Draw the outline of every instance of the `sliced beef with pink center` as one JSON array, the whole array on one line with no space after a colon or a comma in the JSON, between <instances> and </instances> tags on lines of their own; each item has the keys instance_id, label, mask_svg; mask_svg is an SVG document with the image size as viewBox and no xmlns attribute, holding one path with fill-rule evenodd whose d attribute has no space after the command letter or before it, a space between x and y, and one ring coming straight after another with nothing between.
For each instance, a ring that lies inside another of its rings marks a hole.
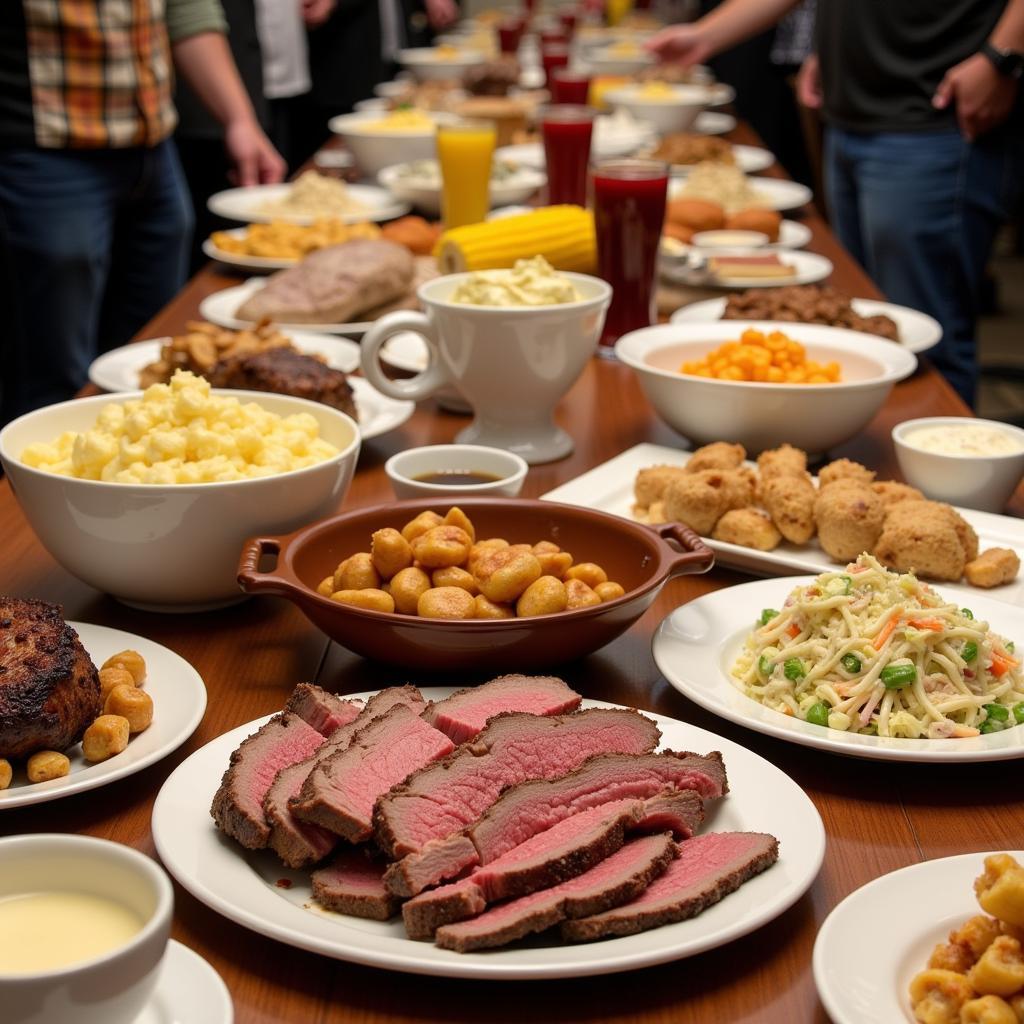
<instances>
[{"instance_id":1,"label":"sliced beef with pink center","mask_svg":"<svg viewBox=\"0 0 1024 1024\"><path fill-rule=\"evenodd\" d=\"M343 850L327 865L313 872L312 877L313 898L324 908L344 914L376 920L387 920L397 912L400 901L385 890L382 879L384 864L369 857L365 848L349 848Z\"/></svg>"},{"instance_id":2,"label":"sliced beef with pink center","mask_svg":"<svg viewBox=\"0 0 1024 1024\"><path fill-rule=\"evenodd\" d=\"M283 710L297 715L324 736L329 737L339 728L353 721L360 713L363 707L362 702L345 700L313 684L302 683L296 686Z\"/></svg>"}]
</instances>

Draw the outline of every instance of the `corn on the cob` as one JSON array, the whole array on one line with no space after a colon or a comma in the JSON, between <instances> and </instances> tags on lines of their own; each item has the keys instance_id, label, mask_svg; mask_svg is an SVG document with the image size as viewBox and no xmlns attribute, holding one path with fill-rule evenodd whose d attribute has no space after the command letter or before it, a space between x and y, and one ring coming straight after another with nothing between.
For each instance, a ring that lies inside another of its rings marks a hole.
<instances>
[{"instance_id":1,"label":"corn on the cob","mask_svg":"<svg viewBox=\"0 0 1024 1024\"><path fill-rule=\"evenodd\" d=\"M596 242L593 216L589 211L571 204L543 208L524 214L452 229L442 235L435 250L435 256L443 273L512 267L516 260L543 255L556 270L586 273L594 273L596 268Z\"/></svg>"}]
</instances>

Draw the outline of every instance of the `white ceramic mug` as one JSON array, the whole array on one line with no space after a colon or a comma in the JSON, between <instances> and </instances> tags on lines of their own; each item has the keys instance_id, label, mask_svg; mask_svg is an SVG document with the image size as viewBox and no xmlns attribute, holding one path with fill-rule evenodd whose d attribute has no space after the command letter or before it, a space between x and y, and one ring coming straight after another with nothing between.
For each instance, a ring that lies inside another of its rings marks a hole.
<instances>
[{"instance_id":1,"label":"white ceramic mug","mask_svg":"<svg viewBox=\"0 0 1024 1024\"><path fill-rule=\"evenodd\" d=\"M475 420L455 437L458 442L496 447L515 452L531 464L553 461L569 454L574 446L571 436L554 424L554 408L578 377L596 349L611 296L611 286L596 277L567 273L581 298L576 302L543 306L494 307L452 303L447 299L469 274L451 274L424 284L417 292L426 313L400 311L380 318L361 343L361 369L375 388L397 399L422 400L453 384L472 406ZM378 353L389 338L405 330L419 334L428 346L428 368L409 380L390 380L380 369Z\"/></svg>"}]
</instances>

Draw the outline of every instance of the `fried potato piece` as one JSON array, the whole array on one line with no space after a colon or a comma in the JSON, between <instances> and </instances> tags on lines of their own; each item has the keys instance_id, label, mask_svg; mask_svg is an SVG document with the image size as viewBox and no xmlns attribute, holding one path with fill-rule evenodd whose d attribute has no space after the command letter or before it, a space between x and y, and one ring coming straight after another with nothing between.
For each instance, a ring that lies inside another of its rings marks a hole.
<instances>
[{"instance_id":1,"label":"fried potato piece","mask_svg":"<svg viewBox=\"0 0 1024 1024\"><path fill-rule=\"evenodd\" d=\"M877 555L876 543L882 530L885 517L885 508L881 500L868 486L851 481L837 482L819 492L814 507L814 516L817 523L819 542L827 554L837 562L854 561L862 552L875 550Z\"/></svg>"},{"instance_id":2,"label":"fried potato piece","mask_svg":"<svg viewBox=\"0 0 1024 1024\"><path fill-rule=\"evenodd\" d=\"M886 507L894 505L902 501L921 501L926 500L922 492L918 489L904 483L885 480L887 481L876 481L871 484L872 489L882 500Z\"/></svg>"},{"instance_id":3,"label":"fried potato piece","mask_svg":"<svg viewBox=\"0 0 1024 1024\"><path fill-rule=\"evenodd\" d=\"M807 474L807 456L805 451L787 444L783 444L778 448L764 451L758 456L757 464L763 481L781 476L802 476Z\"/></svg>"},{"instance_id":4,"label":"fried potato piece","mask_svg":"<svg viewBox=\"0 0 1024 1024\"><path fill-rule=\"evenodd\" d=\"M824 466L818 473L819 487L823 489L841 480L852 480L870 487L875 479L876 474L862 465L849 459L843 458L832 462Z\"/></svg>"},{"instance_id":5,"label":"fried potato piece","mask_svg":"<svg viewBox=\"0 0 1024 1024\"><path fill-rule=\"evenodd\" d=\"M922 576L936 580L957 581L963 576L965 564L977 554L977 537L973 530L950 506L937 502L912 500L897 503L886 510L885 523L874 550L876 557L888 567L900 572L913 571Z\"/></svg>"},{"instance_id":6,"label":"fried potato piece","mask_svg":"<svg viewBox=\"0 0 1024 1024\"><path fill-rule=\"evenodd\" d=\"M805 543L814 535L816 527L814 515L814 508L817 497L817 490L806 476L782 476L769 479L763 482L760 489L760 499L779 532L788 541L799 544Z\"/></svg>"},{"instance_id":7,"label":"fried potato piece","mask_svg":"<svg viewBox=\"0 0 1024 1024\"><path fill-rule=\"evenodd\" d=\"M754 485L752 475L739 471L725 471L709 470L691 474L685 474L671 483L664 496L664 512L668 521L679 520L701 535L709 535L720 517L728 510L749 507L753 498Z\"/></svg>"},{"instance_id":8,"label":"fried potato piece","mask_svg":"<svg viewBox=\"0 0 1024 1024\"><path fill-rule=\"evenodd\" d=\"M715 442L696 449L686 464L685 472L692 473L708 470L732 470L740 468L746 456L746 450L742 445L723 442Z\"/></svg>"},{"instance_id":9,"label":"fried potato piece","mask_svg":"<svg viewBox=\"0 0 1024 1024\"><path fill-rule=\"evenodd\" d=\"M714 529L712 537L718 540L764 551L773 550L781 541L782 535L767 516L755 508L731 509L722 515Z\"/></svg>"},{"instance_id":10,"label":"fried potato piece","mask_svg":"<svg viewBox=\"0 0 1024 1024\"><path fill-rule=\"evenodd\" d=\"M999 586L1015 579L1020 569L1020 559L1014 550L1006 548L991 548L982 553L976 558L967 562L964 568L964 575L971 585L984 588Z\"/></svg>"},{"instance_id":11,"label":"fried potato piece","mask_svg":"<svg viewBox=\"0 0 1024 1024\"><path fill-rule=\"evenodd\" d=\"M639 470L634 483L634 493L637 505L643 508L648 508L656 502L662 500L668 487L672 482L685 474L686 470L678 466L658 465Z\"/></svg>"}]
</instances>

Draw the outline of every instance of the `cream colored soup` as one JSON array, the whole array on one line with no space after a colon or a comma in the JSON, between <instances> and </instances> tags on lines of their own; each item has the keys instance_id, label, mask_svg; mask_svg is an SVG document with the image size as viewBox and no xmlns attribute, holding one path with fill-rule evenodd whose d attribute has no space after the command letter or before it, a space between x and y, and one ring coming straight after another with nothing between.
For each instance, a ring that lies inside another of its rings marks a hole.
<instances>
[{"instance_id":1,"label":"cream colored soup","mask_svg":"<svg viewBox=\"0 0 1024 1024\"><path fill-rule=\"evenodd\" d=\"M1024 451L1024 446L1015 436L998 428L973 423L967 420L962 424L949 424L921 427L908 431L902 438L907 445L923 451L955 456L993 456L1017 454Z\"/></svg>"}]
</instances>

